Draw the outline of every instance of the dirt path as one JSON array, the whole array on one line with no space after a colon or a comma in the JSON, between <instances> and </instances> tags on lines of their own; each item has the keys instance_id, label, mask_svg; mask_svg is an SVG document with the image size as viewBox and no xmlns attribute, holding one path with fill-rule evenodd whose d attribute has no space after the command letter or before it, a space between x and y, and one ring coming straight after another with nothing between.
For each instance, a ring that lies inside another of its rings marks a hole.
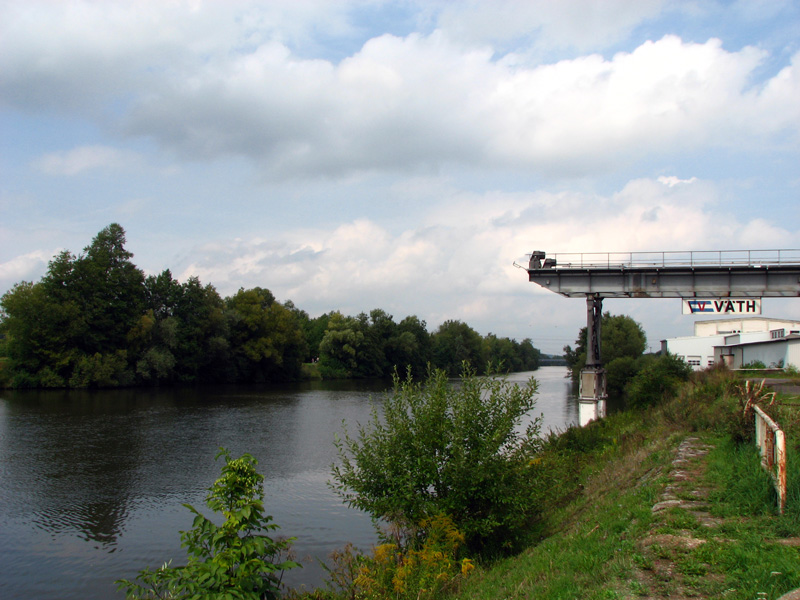
<instances>
[{"instance_id":1,"label":"dirt path","mask_svg":"<svg viewBox=\"0 0 800 600\"><path fill-rule=\"evenodd\" d=\"M669 474L670 481L652 510L658 517L650 534L639 542L638 549L642 558L633 573L642 593L639 597L648 600L698 598L696 577L692 573L692 569L687 567L685 559L688 553L705 544L707 540L695 536L691 528L682 528L679 519L691 518L693 527L699 523L705 527L717 527L721 521L708 512L708 495L710 490L701 485L705 468L704 458L711 448L698 438L688 437L679 446ZM682 514L671 509L683 509L687 512Z\"/></svg>"},{"instance_id":2,"label":"dirt path","mask_svg":"<svg viewBox=\"0 0 800 600\"><path fill-rule=\"evenodd\" d=\"M705 485L706 456L712 448L697 437L687 437L678 448L669 473L669 481L658 501L652 507L654 519L649 535L638 542L639 559L633 571L634 582L639 591L637 597L643 600L683 600L713 597L723 597L735 590L720 593L720 589L724 589L725 577L712 569L704 561L702 547L709 543L715 544L726 543L723 532L726 519L712 516L709 506L709 496L712 490ZM800 545L800 538L787 538L777 542L786 545ZM800 590L784 596L778 600L800 600ZM758 596L767 600L767 595Z\"/></svg>"}]
</instances>

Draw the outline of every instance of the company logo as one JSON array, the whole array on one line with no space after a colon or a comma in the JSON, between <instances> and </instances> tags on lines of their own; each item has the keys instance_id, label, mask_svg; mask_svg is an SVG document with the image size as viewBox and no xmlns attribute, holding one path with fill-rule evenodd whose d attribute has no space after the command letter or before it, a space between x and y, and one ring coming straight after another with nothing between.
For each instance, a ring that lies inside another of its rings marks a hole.
<instances>
[{"instance_id":1,"label":"company logo","mask_svg":"<svg viewBox=\"0 0 800 600\"><path fill-rule=\"evenodd\" d=\"M761 314L761 298L756 299L685 299L683 302L683 314Z\"/></svg>"}]
</instances>

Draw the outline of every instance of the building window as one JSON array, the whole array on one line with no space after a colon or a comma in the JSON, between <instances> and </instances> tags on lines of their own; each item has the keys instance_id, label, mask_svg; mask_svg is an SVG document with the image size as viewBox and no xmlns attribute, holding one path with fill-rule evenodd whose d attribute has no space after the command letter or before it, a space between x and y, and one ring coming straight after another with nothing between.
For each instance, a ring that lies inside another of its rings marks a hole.
<instances>
[{"instance_id":1,"label":"building window","mask_svg":"<svg viewBox=\"0 0 800 600\"><path fill-rule=\"evenodd\" d=\"M687 362L690 366L701 366L701 357L697 356L689 356Z\"/></svg>"}]
</instances>

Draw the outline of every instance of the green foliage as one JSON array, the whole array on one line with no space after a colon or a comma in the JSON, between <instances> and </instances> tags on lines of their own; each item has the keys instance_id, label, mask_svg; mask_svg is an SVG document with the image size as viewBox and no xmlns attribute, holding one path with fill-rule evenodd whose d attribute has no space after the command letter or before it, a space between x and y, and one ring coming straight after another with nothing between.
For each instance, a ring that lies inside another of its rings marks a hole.
<instances>
[{"instance_id":1,"label":"green foliage","mask_svg":"<svg viewBox=\"0 0 800 600\"><path fill-rule=\"evenodd\" d=\"M424 374L431 359L431 338L425 327L425 322L414 316L406 317L400 324L395 323L392 316L380 309L374 309L368 314L362 313L355 317L346 317L340 313L331 313L327 318L327 329L319 345L320 369L326 378L357 377L390 377L395 368L403 370L410 367L415 374Z\"/></svg>"},{"instance_id":2,"label":"green foliage","mask_svg":"<svg viewBox=\"0 0 800 600\"><path fill-rule=\"evenodd\" d=\"M612 315L606 311L601 318L601 345L600 349L602 362L607 365L620 358L626 358L636 359L642 356L646 347L646 336L640 325L630 317L623 315ZM565 358L573 376L577 378L586 363L587 328L583 327L579 333L575 349L568 345L564 347Z\"/></svg>"},{"instance_id":3,"label":"green foliage","mask_svg":"<svg viewBox=\"0 0 800 600\"><path fill-rule=\"evenodd\" d=\"M742 445L729 437L718 444L711 456L710 480L715 483L718 490L713 499L717 501L726 503L731 516L773 514L776 510L776 494L769 476L762 467L759 454L755 445L748 444Z\"/></svg>"},{"instance_id":4,"label":"green foliage","mask_svg":"<svg viewBox=\"0 0 800 600\"><path fill-rule=\"evenodd\" d=\"M535 472L531 467L538 445L539 420L534 420L522 434L518 430L522 417L534 407L536 387L534 379L523 386L514 385L501 378L480 378L466 368L458 385L451 385L444 371L434 369L423 382L416 382L409 374L404 380L395 375L393 392L386 397L381 414L375 407L369 425L360 425L352 438L345 430L345 437L336 441L339 463L331 467L336 490L351 505L371 513L374 517L401 523L418 523L437 515L449 515L466 538L468 549L493 551L512 546L524 535L524 524L537 515Z\"/></svg>"},{"instance_id":5,"label":"green foliage","mask_svg":"<svg viewBox=\"0 0 800 600\"><path fill-rule=\"evenodd\" d=\"M624 393L625 387L628 383L636 374L639 370L640 366L637 359L627 356L622 356L614 359L606 364L607 390L610 397L622 397Z\"/></svg>"},{"instance_id":6,"label":"green foliage","mask_svg":"<svg viewBox=\"0 0 800 600\"><path fill-rule=\"evenodd\" d=\"M358 360L359 351L364 344L364 335L357 320L352 317L346 317L338 312L334 312L329 317L327 329L319 347L320 353L320 369L324 377L330 378L343 377L352 377L357 374L359 365Z\"/></svg>"},{"instance_id":7,"label":"green foliage","mask_svg":"<svg viewBox=\"0 0 800 600\"><path fill-rule=\"evenodd\" d=\"M682 386L674 400L664 405L661 410L666 422L676 427L685 428L690 431L712 431L722 434L726 429L727 415L731 414L731 396L734 392L737 379L728 369L721 365L714 368L692 373L689 384Z\"/></svg>"},{"instance_id":8,"label":"green foliage","mask_svg":"<svg viewBox=\"0 0 800 600\"><path fill-rule=\"evenodd\" d=\"M263 504L263 476L256 472L257 461L248 453L235 460L223 448L217 456L226 459L220 476L210 489L206 501L207 506L225 519L222 525L217 525L190 505L184 504L195 516L192 529L181 533L182 546L188 550L188 563L184 566L173 567L168 564L154 570L143 569L134 581L120 580L116 582L120 590L124 590L128 599L172 598L179 599L224 599L261 600L279 597L283 571L299 566L296 562L281 559L293 539L275 540L264 533L278 528L270 516L265 515Z\"/></svg>"},{"instance_id":9,"label":"green foliage","mask_svg":"<svg viewBox=\"0 0 800 600\"><path fill-rule=\"evenodd\" d=\"M768 367L763 362L759 360L754 360L756 361L751 361L745 364L743 364L741 368L745 370L749 369L756 370L765 369Z\"/></svg>"},{"instance_id":10,"label":"green foliage","mask_svg":"<svg viewBox=\"0 0 800 600\"><path fill-rule=\"evenodd\" d=\"M612 315L605 313L602 320L601 347L602 358L604 362L609 363L615 359L623 357L637 358L643 355L646 348L646 336L640 324L630 317L623 315Z\"/></svg>"},{"instance_id":11,"label":"green foliage","mask_svg":"<svg viewBox=\"0 0 800 600\"><path fill-rule=\"evenodd\" d=\"M483 364L490 364L501 365L505 370L515 372L533 370L538 369L540 355L539 351L534 348L530 339L526 339L521 343L506 337L498 337L491 333L483 338L483 346L482 350Z\"/></svg>"},{"instance_id":12,"label":"green foliage","mask_svg":"<svg viewBox=\"0 0 800 600\"><path fill-rule=\"evenodd\" d=\"M230 337L237 380L262 382L286 379L296 379L299 375L302 363L307 351L304 338L295 313L291 310L276 302L271 292L261 288L254 288L249 290L240 289L234 296L228 299L227 306L232 313L230 328Z\"/></svg>"},{"instance_id":13,"label":"green foliage","mask_svg":"<svg viewBox=\"0 0 800 600\"><path fill-rule=\"evenodd\" d=\"M640 408L657 405L664 399L675 395L681 383L688 380L692 373L692 368L679 357L668 353L657 357L650 357L643 368L630 380L626 387L626 404L631 407Z\"/></svg>"},{"instance_id":14,"label":"green foliage","mask_svg":"<svg viewBox=\"0 0 800 600\"><path fill-rule=\"evenodd\" d=\"M427 366L432 360L432 340L425 321L420 319L414 314L403 319L397 326L396 336L390 342L390 348L387 353L390 362L400 370L410 367L415 377L423 377L427 370Z\"/></svg>"},{"instance_id":15,"label":"green foliage","mask_svg":"<svg viewBox=\"0 0 800 600\"><path fill-rule=\"evenodd\" d=\"M96 353L90 356L86 355L81 356L76 363L69 381L69 386L74 388L91 387L112 387L128 385L133 382L133 375L127 367L127 358L125 350L118 350L113 353L104 354Z\"/></svg>"},{"instance_id":16,"label":"green foliage","mask_svg":"<svg viewBox=\"0 0 800 600\"><path fill-rule=\"evenodd\" d=\"M100 232L80 256L76 257L64 250L50 262L47 273L39 284L21 283L2 297L3 327L9 338L9 358L13 384L20 386L28 384L47 387L102 385L123 385L130 382L125 359L118 353L126 351L128 330L139 320L143 306L143 274L130 262L131 254L124 249L125 232L118 224L112 224Z\"/></svg>"},{"instance_id":17,"label":"green foliage","mask_svg":"<svg viewBox=\"0 0 800 600\"><path fill-rule=\"evenodd\" d=\"M479 372L484 366L483 344L480 335L467 324L456 320L448 320L441 324L432 337L433 347L433 362L436 367L443 370L451 377L458 376L465 362Z\"/></svg>"},{"instance_id":18,"label":"green foliage","mask_svg":"<svg viewBox=\"0 0 800 600\"><path fill-rule=\"evenodd\" d=\"M785 376L792 378L798 378L800 375L800 369L796 366L792 364L787 364L783 369Z\"/></svg>"}]
</instances>

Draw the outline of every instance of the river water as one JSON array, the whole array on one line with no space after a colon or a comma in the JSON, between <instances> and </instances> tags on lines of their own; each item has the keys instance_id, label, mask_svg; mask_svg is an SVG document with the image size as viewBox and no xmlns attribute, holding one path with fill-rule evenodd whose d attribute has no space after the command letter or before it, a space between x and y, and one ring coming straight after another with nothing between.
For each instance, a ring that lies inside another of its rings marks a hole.
<instances>
[{"instance_id":1,"label":"river water","mask_svg":"<svg viewBox=\"0 0 800 600\"><path fill-rule=\"evenodd\" d=\"M388 382L342 382L310 382L280 386L247 386L188 389L89 391L0 391L0 596L5 599L101 600L124 597L112 583L119 578L133 579L141 568L157 566L170 559L181 565L185 560L178 531L191 528L191 514L181 503L190 503L210 517L204 502L207 489L219 475L221 463L213 459L219 447L226 447L234 457L247 451L259 460L258 470L265 476L265 505L284 535L296 537L295 554L305 567L287 572L285 582L294 587L321 585L325 573L318 563L349 542L367 551L376 539L368 516L346 506L327 485L331 463L335 461L334 436L346 421L352 430L357 422L367 423L373 403L380 403ZM512 381L526 381L532 374L540 384L537 405L530 417L542 414L544 429L560 430L578 422L578 403L564 367L545 367L535 372L511 374Z\"/></svg>"}]
</instances>

